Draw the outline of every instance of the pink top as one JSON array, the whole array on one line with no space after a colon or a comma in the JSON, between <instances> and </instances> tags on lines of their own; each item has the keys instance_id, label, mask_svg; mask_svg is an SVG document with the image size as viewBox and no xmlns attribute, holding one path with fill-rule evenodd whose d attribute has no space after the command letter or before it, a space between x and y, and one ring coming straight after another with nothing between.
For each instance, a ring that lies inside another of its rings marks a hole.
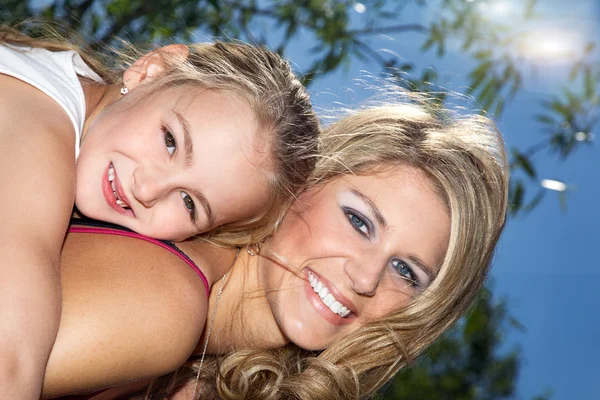
<instances>
[{"instance_id":1,"label":"pink top","mask_svg":"<svg viewBox=\"0 0 600 400\"><path fill-rule=\"evenodd\" d=\"M71 225L69 228L69 232L80 233L95 233L130 237L140 239L157 245L174 254L187 263L201 279L205 287L207 295L208 297L210 294L210 287L206 277L197 265L174 244L155 239L133 232L117 229L119 228L108 228L92 226L77 226Z\"/></svg>"}]
</instances>

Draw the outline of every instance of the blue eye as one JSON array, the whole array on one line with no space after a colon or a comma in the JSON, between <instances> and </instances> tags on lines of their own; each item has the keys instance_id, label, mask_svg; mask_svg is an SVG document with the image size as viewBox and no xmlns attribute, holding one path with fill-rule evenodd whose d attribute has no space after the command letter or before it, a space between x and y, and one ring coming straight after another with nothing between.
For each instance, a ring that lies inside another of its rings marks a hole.
<instances>
[{"instance_id":1,"label":"blue eye","mask_svg":"<svg viewBox=\"0 0 600 400\"><path fill-rule=\"evenodd\" d=\"M163 127L164 137L165 146L170 155L173 155L176 149L176 141L174 135L165 127Z\"/></svg>"},{"instance_id":2,"label":"blue eye","mask_svg":"<svg viewBox=\"0 0 600 400\"><path fill-rule=\"evenodd\" d=\"M370 238L371 231L369 223L367 219L358 213L352 210L345 210L345 213L352 227L364 236Z\"/></svg>"},{"instance_id":3,"label":"blue eye","mask_svg":"<svg viewBox=\"0 0 600 400\"><path fill-rule=\"evenodd\" d=\"M415 286L415 287L419 286L419 282L417 277L412 268L405 262L401 260L397 259L393 259L391 262L394 268L401 277L409 282L411 286Z\"/></svg>"}]
</instances>

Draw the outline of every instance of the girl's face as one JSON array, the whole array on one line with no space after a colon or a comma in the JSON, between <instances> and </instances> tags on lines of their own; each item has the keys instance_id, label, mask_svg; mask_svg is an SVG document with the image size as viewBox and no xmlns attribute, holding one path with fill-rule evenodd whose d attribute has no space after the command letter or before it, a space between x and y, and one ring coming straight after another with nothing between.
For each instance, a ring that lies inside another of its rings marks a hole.
<instances>
[{"instance_id":1,"label":"girl's face","mask_svg":"<svg viewBox=\"0 0 600 400\"><path fill-rule=\"evenodd\" d=\"M399 166L389 171L373 175L340 177L302 195L292 210L287 214L278 231L265 248L280 256L294 271L270 262L261 270L268 301L283 335L290 341L303 348L311 350L324 349L336 340L370 321L387 315L402 308L432 282L447 250L450 232L450 219L447 209L442 203L425 174L411 167Z\"/></svg>"},{"instance_id":2,"label":"girl's face","mask_svg":"<svg viewBox=\"0 0 600 400\"><path fill-rule=\"evenodd\" d=\"M258 139L258 126L250 106L234 94L180 86L153 94L143 90L134 90L102 111L86 132L77 163L77 180L76 205L83 214L93 218L119 224L140 233L160 239L181 240L224 224L252 217L269 205L268 184L268 153L258 150L265 145Z\"/></svg>"}]
</instances>

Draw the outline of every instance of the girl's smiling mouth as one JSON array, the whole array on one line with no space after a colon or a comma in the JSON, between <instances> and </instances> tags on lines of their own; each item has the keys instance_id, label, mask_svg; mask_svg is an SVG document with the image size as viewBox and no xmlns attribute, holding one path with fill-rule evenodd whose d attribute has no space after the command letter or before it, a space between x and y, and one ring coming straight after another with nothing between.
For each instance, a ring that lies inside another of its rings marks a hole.
<instances>
[{"instance_id":1,"label":"girl's smiling mouth","mask_svg":"<svg viewBox=\"0 0 600 400\"><path fill-rule=\"evenodd\" d=\"M119 213L131 216L135 216L135 215L124 192L117 175L113 163L110 162L105 172L103 182L103 194L109 205Z\"/></svg>"}]
</instances>

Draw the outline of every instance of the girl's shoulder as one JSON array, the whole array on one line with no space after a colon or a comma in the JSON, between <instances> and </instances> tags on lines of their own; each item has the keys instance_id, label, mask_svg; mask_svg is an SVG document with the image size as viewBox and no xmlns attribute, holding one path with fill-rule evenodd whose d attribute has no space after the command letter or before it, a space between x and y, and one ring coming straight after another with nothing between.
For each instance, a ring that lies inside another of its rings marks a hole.
<instances>
[{"instance_id":1,"label":"girl's shoulder","mask_svg":"<svg viewBox=\"0 0 600 400\"><path fill-rule=\"evenodd\" d=\"M35 48L19 46L4 45L0 45L0 73L17 79L38 89L59 105L69 117L76 133L76 148L80 147L78 141L84 126L86 113L85 96L78 77L83 77L98 82L102 82L101 78L90 68L86 65L78 54L74 50L54 52L41 48Z\"/></svg>"},{"instance_id":2,"label":"girl's shoulder","mask_svg":"<svg viewBox=\"0 0 600 400\"><path fill-rule=\"evenodd\" d=\"M203 282L182 258L153 243L131 237L97 234L69 233L66 239L61 258L61 281L63 292L63 306L59 331L55 345L49 360L44 387L44 396L52 396L96 390L143 378L161 375L176 368L186 360L197 345L205 323L207 306L207 295Z\"/></svg>"}]
</instances>

